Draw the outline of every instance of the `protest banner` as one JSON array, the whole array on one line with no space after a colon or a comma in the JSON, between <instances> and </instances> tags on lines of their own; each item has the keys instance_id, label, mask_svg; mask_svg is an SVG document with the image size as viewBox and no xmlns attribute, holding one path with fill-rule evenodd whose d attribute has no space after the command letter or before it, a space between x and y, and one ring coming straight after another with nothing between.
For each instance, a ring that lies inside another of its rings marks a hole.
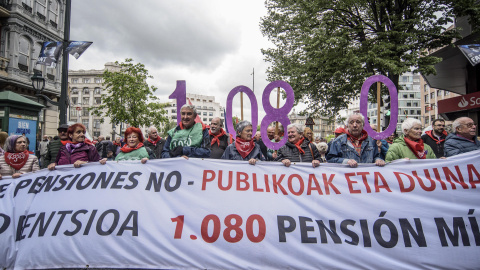
<instances>
[{"instance_id":1,"label":"protest banner","mask_svg":"<svg viewBox=\"0 0 480 270\"><path fill-rule=\"evenodd\" d=\"M287 168L278 162L258 162L255 166L240 161L182 158L151 160L145 164L135 161L88 164L76 169L71 166L58 166L56 171L43 170L14 179L0 180L0 266L10 269L59 268L241 269L450 269L475 269L480 265L479 195L480 175L479 150L446 159L432 160L397 160L382 167L366 164L353 168L340 164L322 164L314 169L310 163L294 164Z\"/></svg>"}]
</instances>

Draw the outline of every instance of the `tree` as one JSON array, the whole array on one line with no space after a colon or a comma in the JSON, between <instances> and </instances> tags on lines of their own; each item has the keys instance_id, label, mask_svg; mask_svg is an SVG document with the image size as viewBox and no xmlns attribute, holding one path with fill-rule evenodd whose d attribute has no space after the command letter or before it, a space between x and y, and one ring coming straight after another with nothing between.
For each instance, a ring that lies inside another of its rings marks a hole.
<instances>
[{"instance_id":1,"label":"tree","mask_svg":"<svg viewBox=\"0 0 480 270\"><path fill-rule=\"evenodd\" d=\"M96 107L90 107L89 109L94 115L110 117L112 123L127 123L132 126L136 127L153 125L158 127L167 122L166 112L163 108L167 105L156 102L158 99L154 94L156 88L147 84L146 80L153 77L149 75L147 70L144 65L140 63L134 64L132 59L126 59L124 63L114 62L120 69L113 71L105 70L103 74L104 84L107 93L102 95L102 101L100 106Z\"/></svg>"},{"instance_id":2,"label":"tree","mask_svg":"<svg viewBox=\"0 0 480 270\"><path fill-rule=\"evenodd\" d=\"M276 48L261 50L267 60L273 64L268 70L269 80L287 80L294 90L296 102L304 101L309 104L307 110L333 116L341 109L345 108L351 98L358 96L365 79L374 74L382 74L390 78L398 88L399 75L411 69L424 74L435 74L434 64L442 60L428 55L428 50L451 44L452 39L460 37L458 28L446 29L453 21L454 16L470 16L470 24L476 28L480 23L480 3L476 0L354 0L266 0L268 15L261 20L261 32L275 44Z\"/></svg>"}]
</instances>

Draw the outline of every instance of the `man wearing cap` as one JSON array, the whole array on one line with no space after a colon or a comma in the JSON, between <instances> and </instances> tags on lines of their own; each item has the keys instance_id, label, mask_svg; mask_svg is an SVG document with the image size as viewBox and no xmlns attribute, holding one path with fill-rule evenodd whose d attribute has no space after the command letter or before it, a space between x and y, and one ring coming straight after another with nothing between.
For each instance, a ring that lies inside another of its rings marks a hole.
<instances>
[{"instance_id":1,"label":"man wearing cap","mask_svg":"<svg viewBox=\"0 0 480 270\"><path fill-rule=\"evenodd\" d=\"M55 163L56 158L60 148L62 146L62 142L60 141L64 141L68 140L67 131L69 125L65 124L61 124L57 130L59 139L57 140L53 140L48 144L47 148L47 152L45 156L45 161L43 165L42 163L42 168L47 168L48 164Z\"/></svg>"}]
</instances>

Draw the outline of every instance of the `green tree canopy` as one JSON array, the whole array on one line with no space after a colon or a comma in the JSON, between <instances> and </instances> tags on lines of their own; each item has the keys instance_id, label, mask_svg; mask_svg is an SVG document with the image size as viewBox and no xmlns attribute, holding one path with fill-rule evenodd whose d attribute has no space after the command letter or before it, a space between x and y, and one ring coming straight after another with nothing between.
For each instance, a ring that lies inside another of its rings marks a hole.
<instances>
[{"instance_id":1,"label":"green tree canopy","mask_svg":"<svg viewBox=\"0 0 480 270\"><path fill-rule=\"evenodd\" d=\"M147 126L153 125L158 127L167 122L166 111L163 109L166 105L157 102L158 98L154 95L156 88L147 84L147 78L154 78L149 75L147 70L144 65L140 63L134 64L132 59L126 59L124 63L114 62L120 69L111 71L105 70L103 76L104 82L103 84L107 93L102 95L102 102L100 106L89 108L92 113L98 116L103 116L110 117L112 123L127 123L134 127Z\"/></svg>"},{"instance_id":2,"label":"green tree canopy","mask_svg":"<svg viewBox=\"0 0 480 270\"><path fill-rule=\"evenodd\" d=\"M454 16L470 16L470 24L475 27L479 26L480 3L476 0L432 0L426 1L410 0L266 0L268 15L262 19L261 26L262 31L277 47L261 50L267 60L273 64L268 70L269 80L287 80L295 91L296 102L306 102L308 106L307 110L333 116L341 109L345 108L352 97L357 97L366 78L375 74L382 74L388 77L398 86L399 75L411 69L424 74L435 74L434 64L442 60L428 55L430 50L450 44L454 38L460 37L458 28L446 28L452 24Z\"/></svg>"}]
</instances>

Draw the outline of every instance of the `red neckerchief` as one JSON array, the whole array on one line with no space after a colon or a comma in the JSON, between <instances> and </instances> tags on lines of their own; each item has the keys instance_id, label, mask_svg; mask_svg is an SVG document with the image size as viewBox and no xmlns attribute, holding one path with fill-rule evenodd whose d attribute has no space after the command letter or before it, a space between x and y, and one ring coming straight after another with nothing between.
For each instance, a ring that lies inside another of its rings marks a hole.
<instances>
[{"instance_id":1,"label":"red neckerchief","mask_svg":"<svg viewBox=\"0 0 480 270\"><path fill-rule=\"evenodd\" d=\"M134 150L140 149L139 148L144 146L145 145L141 142L139 142L135 148L130 148L127 143L119 150L124 153L128 153Z\"/></svg>"},{"instance_id":2,"label":"red neckerchief","mask_svg":"<svg viewBox=\"0 0 480 270\"><path fill-rule=\"evenodd\" d=\"M179 125L180 129L184 130L182 129L184 129L183 124L181 121ZM202 129L203 131L206 127L206 125L202 122L200 122L202 125ZM199 122L196 122L195 121L194 125L197 123ZM193 125L192 126L193 128Z\"/></svg>"},{"instance_id":3,"label":"red neckerchief","mask_svg":"<svg viewBox=\"0 0 480 270\"><path fill-rule=\"evenodd\" d=\"M393 140L391 141L387 138L386 140L388 144L393 144Z\"/></svg>"},{"instance_id":4,"label":"red neckerchief","mask_svg":"<svg viewBox=\"0 0 480 270\"><path fill-rule=\"evenodd\" d=\"M346 130L347 138L352 144L359 155L361 155L361 146L363 141L368 138L368 133L364 130L363 129L360 138L355 137L349 133L349 131L348 129Z\"/></svg>"},{"instance_id":5,"label":"red neckerchief","mask_svg":"<svg viewBox=\"0 0 480 270\"><path fill-rule=\"evenodd\" d=\"M156 145L161 139L161 137L159 136L156 137L158 138L154 141L149 138L146 140L151 143L155 146L156 146Z\"/></svg>"},{"instance_id":6,"label":"red neckerchief","mask_svg":"<svg viewBox=\"0 0 480 270\"><path fill-rule=\"evenodd\" d=\"M303 155L304 153L305 155L305 151L301 148L301 144L302 144L305 138L303 136L302 139L301 139L296 143L294 144L299 151L299 153Z\"/></svg>"},{"instance_id":7,"label":"red neckerchief","mask_svg":"<svg viewBox=\"0 0 480 270\"><path fill-rule=\"evenodd\" d=\"M220 128L221 132L217 135L216 135L212 133L211 134L211 130L209 130L209 135L213 136L213 139L211 141L211 145L213 145L216 141L219 147L220 146L220 142L219 138L224 135L226 134L225 130L222 129L224 128Z\"/></svg>"},{"instance_id":8,"label":"red neckerchief","mask_svg":"<svg viewBox=\"0 0 480 270\"><path fill-rule=\"evenodd\" d=\"M420 139L416 142L407 138L408 137L404 137L404 140L407 145L414 154L418 159L426 159L426 152L428 152L424 150L424 144L422 139Z\"/></svg>"},{"instance_id":9,"label":"red neckerchief","mask_svg":"<svg viewBox=\"0 0 480 270\"><path fill-rule=\"evenodd\" d=\"M81 142L75 142L75 143L69 140L64 140L66 141L61 141L62 145L64 145L64 146L68 143L73 144L77 144ZM85 138L84 143L90 145L92 145L92 141L88 140L90 139Z\"/></svg>"},{"instance_id":10,"label":"red neckerchief","mask_svg":"<svg viewBox=\"0 0 480 270\"><path fill-rule=\"evenodd\" d=\"M119 143L113 142L113 145L120 146L121 148L121 143Z\"/></svg>"},{"instance_id":11,"label":"red neckerchief","mask_svg":"<svg viewBox=\"0 0 480 270\"><path fill-rule=\"evenodd\" d=\"M28 159L29 155L29 150L24 150L26 151L13 153L11 152L5 152L4 156L5 158L6 163L11 167L18 171L19 170L25 165Z\"/></svg>"},{"instance_id":12,"label":"red neckerchief","mask_svg":"<svg viewBox=\"0 0 480 270\"><path fill-rule=\"evenodd\" d=\"M433 133L433 130L428 130L430 131L426 131L425 134L426 134L431 138L438 144L441 144L444 140L445 142L445 138L439 140ZM446 136L448 135L446 131L445 130L442 134Z\"/></svg>"},{"instance_id":13,"label":"red neckerchief","mask_svg":"<svg viewBox=\"0 0 480 270\"><path fill-rule=\"evenodd\" d=\"M235 141L235 146L237 150L243 158L244 158L254 149L255 143L252 139L248 141L242 139L238 137L237 137Z\"/></svg>"}]
</instances>

